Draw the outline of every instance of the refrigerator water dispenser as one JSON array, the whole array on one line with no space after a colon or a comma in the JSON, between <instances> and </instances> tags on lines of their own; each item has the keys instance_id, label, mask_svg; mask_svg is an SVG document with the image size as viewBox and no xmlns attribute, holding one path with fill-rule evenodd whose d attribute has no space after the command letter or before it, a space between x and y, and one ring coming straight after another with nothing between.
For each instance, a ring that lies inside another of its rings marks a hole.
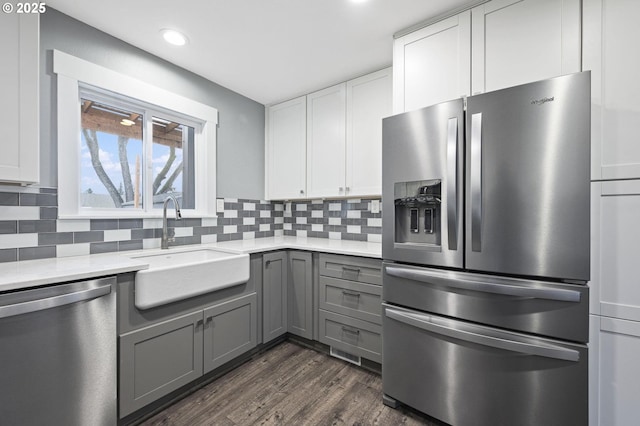
<instances>
[{"instance_id":1,"label":"refrigerator water dispenser","mask_svg":"<svg viewBox=\"0 0 640 426\"><path fill-rule=\"evenodd\" d=\"M395 183L394 188L395 220L395 243L402 243L437 246L441 246L441 179L427 180Z\"/></svg>"}]
</instances>

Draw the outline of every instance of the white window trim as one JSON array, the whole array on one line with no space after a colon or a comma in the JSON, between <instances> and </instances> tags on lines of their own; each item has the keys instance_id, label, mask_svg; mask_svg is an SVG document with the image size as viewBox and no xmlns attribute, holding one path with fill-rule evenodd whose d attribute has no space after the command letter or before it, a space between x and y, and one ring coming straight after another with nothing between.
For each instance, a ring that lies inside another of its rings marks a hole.
<instances>
[{"instance_id":1,"label":"white window trim","mask_svg":"<svg viewBox=\"0 0 640 426\"><path fill-rule=\"evenodd\" d=\"M196 209L184 211L186 217L216 217L216 134L218 119L218 111L214 108L134 78L54 49L53 56L53 70L57 75L58 155L58 218L104 218L157 217L161 216L161 210L135 211L127 209L101 210L81 208L79 188L80 174L81 121L80 116L80 100L79 96L80 84L87 84L191 117L202 124L201 128L203 145L198 148L199 152L196 156L195 172L196 194Z\"/></svg>"}]
</instances>

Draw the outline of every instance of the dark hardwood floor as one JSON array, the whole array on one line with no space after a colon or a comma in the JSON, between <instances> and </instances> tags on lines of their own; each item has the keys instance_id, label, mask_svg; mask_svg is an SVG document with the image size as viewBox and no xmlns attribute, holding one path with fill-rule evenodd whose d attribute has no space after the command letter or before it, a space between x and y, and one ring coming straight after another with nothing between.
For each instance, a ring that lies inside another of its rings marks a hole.
<instances>
[{"instance_id":1,"label":"dark hardwood floor","mask_svg":"<svg viewBox=\"0 0 640 426\"><path fill-rule=\"evenodd\" d=\"M395 410L382 404L382 385L380 376L326 355L287 341L260 355L147 420L143 425L218 425L222 426L247 425L420 425L439 426L415 413L402 407Z\"/></svg>"}]
</instances>

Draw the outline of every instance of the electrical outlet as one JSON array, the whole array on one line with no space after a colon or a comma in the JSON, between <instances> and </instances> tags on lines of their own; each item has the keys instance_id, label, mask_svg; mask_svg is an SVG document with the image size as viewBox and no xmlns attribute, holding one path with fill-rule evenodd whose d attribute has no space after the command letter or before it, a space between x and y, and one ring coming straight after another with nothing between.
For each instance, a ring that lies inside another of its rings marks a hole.
<instances>
[{"instance_id":1,"label":"electrical outlet","mask_svg":"<svg viewBox=\"0 0 640 426\"><path fill-rule=\"evenodd\" d=\"M219 198L217 199L216 200L216 211L219 212L224 212L225 209L224 204L224 199L220 198Z\"/></svg>"},{"instance_id":2,"label":"electrical outlet","mask_svg":"<svg viewBox=\"0 0 640 426\"><path fill-rule=\"evenodd\" d=\"M380 200L371 200L370 209L371 207L371 213L377 214L375 213L380 213Z\"/></svg>"}]
</instances>

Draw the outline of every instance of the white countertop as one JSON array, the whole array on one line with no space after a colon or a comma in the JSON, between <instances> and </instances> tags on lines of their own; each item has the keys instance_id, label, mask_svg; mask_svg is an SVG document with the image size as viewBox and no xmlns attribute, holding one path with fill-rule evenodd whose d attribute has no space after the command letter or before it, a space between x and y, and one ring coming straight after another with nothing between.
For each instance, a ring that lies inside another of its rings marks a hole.
<instances>
[{"instance_id":1,"label":"white countertop","mask_svg":"<svg viewBox=\"0 0 640 426\"><path fill-rule=\"evenodd\" d=\"M132 272L148 268L148 264L142 259L133 259L129 258L142 252L132 251L81 256L45 259L16 262L0 263L0 292L20 289L68 281L88 279L101 276ZM185 246L175 246L169 249L174 251L189 250L196 248L217 248L240 253L257 253L275 250L292 249L377 258L381 258L381 244L377 243L343 240L336 240L320 238L305 238L285 236L231 241L208 244ZM160 252L160 249L144 250L144 253Z\"/></svg>"}]
</instances>

